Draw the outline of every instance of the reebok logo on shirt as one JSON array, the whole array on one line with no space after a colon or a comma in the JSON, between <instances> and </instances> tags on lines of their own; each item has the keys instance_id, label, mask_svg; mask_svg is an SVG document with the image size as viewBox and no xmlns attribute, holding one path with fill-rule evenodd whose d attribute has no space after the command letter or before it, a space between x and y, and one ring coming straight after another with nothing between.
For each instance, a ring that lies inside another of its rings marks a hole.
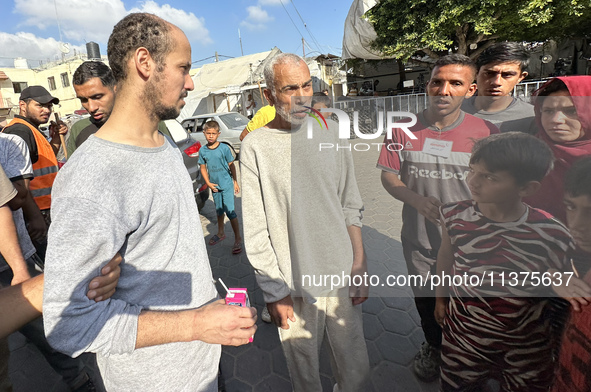
<instances>
[{"instance_id":1,"label":"reebok logo on shirt","mask_svg":"<svg viewBox=\"0 0 591 392\"><path fill-rule=\"evenodd\" d=\"M435 170L421 169L413 165L408 165L408 175L417 178L430 178L447 180L450 179L455 179L463 181L467 178L469 171L467 170L463 172L451 172L444 169L440 171Z\"/></svg>"}]
</instances>

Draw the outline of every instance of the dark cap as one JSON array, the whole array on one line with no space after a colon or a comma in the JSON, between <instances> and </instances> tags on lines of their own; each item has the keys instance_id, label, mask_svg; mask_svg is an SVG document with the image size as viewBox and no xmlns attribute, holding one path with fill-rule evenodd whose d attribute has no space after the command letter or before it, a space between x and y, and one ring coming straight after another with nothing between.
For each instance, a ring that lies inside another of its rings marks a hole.
<instances>
[{"instance_id":1,"label":"dark cap","mask_svg":"<svg viewBox=\"0 0 591 392\"><path fill-rule=\"evenodd\" d=\"M59 103L59 99L50 95L50 94L44 87L40 86L30 86L22 90L19 100L33 99L35 101L41 104L45 104L50 103L57 104Z\"/></svg>"}]
</instances>

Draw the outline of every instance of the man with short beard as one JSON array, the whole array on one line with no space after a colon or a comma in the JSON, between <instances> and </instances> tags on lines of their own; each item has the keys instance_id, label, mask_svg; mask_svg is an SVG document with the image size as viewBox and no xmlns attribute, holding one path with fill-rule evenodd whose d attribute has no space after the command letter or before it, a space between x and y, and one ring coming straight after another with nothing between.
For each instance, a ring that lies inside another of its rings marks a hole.
<instances>
[{"instance_id":1,"label":"man with short beard","mask_svg":"<svg viewBox=\"0 0 591 392\"><path fill-rule=\"evenodd\" d=\"M68 157L83 143L87 140L89 136L97 132L108 119L112 111L115 100L116 87L114 78L110 68L105 64L99 61L86 61L78 67L73 76L73 86L77 96L85 110L90 114L89 118L83 119L76 122L72 127L66 144ZM159 131L173 140L164 122L160 121L158 124Z\"/></svg>"},{"instance_id":2,"label":"man with short beard","mask_svg":"<svg viewBox=\"0 0 591 392\"><path fill-rule=\"evenodd\" d=\"M58 124L52 121L50 127L51 140L47 140L39 130L39 126L48 122L54 105L59 103L59 99L52 96L43 86L29 86L22 91L19 101L19 113L2 132L8 134L14 134L22 138L27 144L33 166L33 173L34 177L29 184L29 190L34 202L29 200L23 209L26 220L29 225L29 232L39 255L43 261L45 257L46 243L46 232L50 222L51 193L58 167L56 156L60 149L61 145L60 135L65 135L69 129L62 121ZM40 218L40 210L45 223Z\"/></svg>"},{"instance_id":3,"label":"man with short beard","mask_svg":"<svg viewBox=\"0 0 591 392\"><path fill-rule=\"evenodd\" d=\"M44 301L45 326L49 342L62 352L76 356L86 351L97 352L97 360L107 391L217 391L217 376L222 344L233 345L246 344L255 332L256 311L252 308L225 305L224 300L217 300L191 181L181 155L157 129L158 121L177 117L193 84L189 72L191 65L191 49L187 38L179 28L151 14L135 13L127 16L115 26L108 42L108 57L117 86L117 98L108 121L81 146L59 173L54 187L53 216L46 265ZM96 304L83 297L89 278L116 253L120 253L124 260L116 294L107 302Z\"/></svg>"},{"instance_id":4,"label":"man with short beard","mask_svg":"<svg viewBox=\"0 0 591 392\"><path fill-rule=\"evenodd\" d=\"M108 119L112 111L115 100L115 80L109 67L100 61L86 61L79 66L74 73L72 81L75 92L83 107L90 114L89 118L80 120L71 127L70 134L66 144L67 148L68 157L91 135L97 132L100 128Z\"/></svg>"},{"instance_id":5,"label":"man with short beard","mask_svg":"<svg viewBox=\"0 0 591 392\"><path fill-rule=\"evenodd\" d=\"M313 137L308 138L305 127L312 95L312 81L307 64L297 55L286 53L274 57L266 66L264 72L267 88L264 92L268 102L276 108L276 117L265 126L255 130L242 142L240 159L241 163L245 247L272 319L278 328L294 391L322 391L319 369L319 353L325 335L333 360L333 370L337 383L333 391L365 391L369 372L369 361L364 338L360 304L367 300L367 292L344 281L332 287L313 287L304 276L362 276L368 270L361 234L361 213L363 205L355 177L350 146L347 141L338 139L338 124L329 120L323 128L312 126ZM320 142L332 143L342 148L318 153Z\"/></svg>"}]
</instances>

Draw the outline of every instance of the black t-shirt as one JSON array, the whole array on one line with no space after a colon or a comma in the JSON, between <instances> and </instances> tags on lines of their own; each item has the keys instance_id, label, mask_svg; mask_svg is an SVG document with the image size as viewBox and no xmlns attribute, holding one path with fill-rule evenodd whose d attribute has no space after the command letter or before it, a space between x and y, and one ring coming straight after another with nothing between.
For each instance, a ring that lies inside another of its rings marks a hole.
<instances>
[{"instance_id":1,"label":"black t-shirt","mask_svg":"<svg viewBox=\"0 0 591 392\"><path fill-rule=\"evenodd\" d=\"M97 132L99 128L95 123L91 122L90 124L80 131L80 132L76 138L75 141L76 148L77 148L88 139L89 136Z\"/></svg>"},{"instance_id":2,"label":"black t-shirt","mask_svg":"<svg viewBox=\"0 0 591 392\"><path fill-rule=\"evenodd\" d=\"M32 163L36 163L38 160L38 150L34 135L31 130L27 126L23 124L18 123L16 124L10 125L4 128L3 132L7 134L12 134L17 135L23 139L26 143L29 149L31 159ZM32 125L36 128L32 123L25 118L19 115L14 116L25 121L26 121Z\"/></svg>"}]
</instances>

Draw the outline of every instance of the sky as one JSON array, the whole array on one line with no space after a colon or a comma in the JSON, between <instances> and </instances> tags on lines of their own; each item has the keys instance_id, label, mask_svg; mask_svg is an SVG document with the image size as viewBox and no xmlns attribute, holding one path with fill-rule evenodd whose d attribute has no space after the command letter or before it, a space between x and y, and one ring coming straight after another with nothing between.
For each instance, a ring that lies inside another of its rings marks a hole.
<instances>
[{"instance_id":1,"label":"sky","mask_svg":"<svg viewBox=\"0 0 591 392\"><path fill-rule=\"evenodd\" d=\"M3 18L0 28L0 67L12 67L14 58L21 57L28 59L29 67L38 67L39 61L56 60L61 57L60 42L69 44L70 56L75 51L86 53L85 42L93 41L99 43L101 54L106 55L107 41L114 25L130 12L148 12L153 13L178 26L184 31L192 45L193 68L197 68L213 60L202 60L213 56L217 50L221 60L241 56L239 30L242 38L243 51L245 55L271 50L275 45L283 52L302 54L302 36L306 42L306 54L316 55L322 53L341 54L344 22L353 0L149 0L145 1L123 0L0 0Z\"/></svg>"}]
</instances>

